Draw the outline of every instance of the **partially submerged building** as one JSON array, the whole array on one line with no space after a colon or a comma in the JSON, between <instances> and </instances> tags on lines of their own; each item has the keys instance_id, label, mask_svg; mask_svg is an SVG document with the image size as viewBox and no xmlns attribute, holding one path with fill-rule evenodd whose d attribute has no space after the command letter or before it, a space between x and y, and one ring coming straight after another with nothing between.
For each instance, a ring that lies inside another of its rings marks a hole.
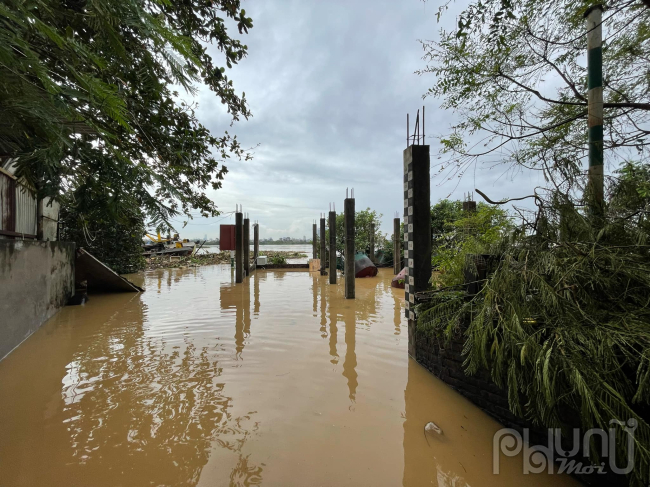
<instances>
[{"instance_id":1,"label":"partially submerged building","mask_svg":"<svg viewBox=\"0 0 650 487\"><path fill-rule=\"evenodd\" d=\"M10 160L0 165L0 361L63 306L74 293L75 243L57 241L59 205L54 199L38 200L34 188L16 176L14 163Z\"/></svg>"}]
</instances>

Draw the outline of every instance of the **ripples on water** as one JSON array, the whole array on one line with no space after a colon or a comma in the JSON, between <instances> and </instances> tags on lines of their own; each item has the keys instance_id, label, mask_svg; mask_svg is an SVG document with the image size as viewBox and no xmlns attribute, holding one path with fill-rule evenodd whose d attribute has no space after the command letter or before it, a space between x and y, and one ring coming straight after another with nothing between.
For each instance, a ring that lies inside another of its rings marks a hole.
<instances>
[{"instance_id":1,"label":"ripples on water","mask_svg":"<svg viewBox=\"0 0 650 487\"><path fill-rule=\"evenodd\" d=\"M429 485L450 486L571 484L565 476L522 477L520 459L502 459L502 477L492 477L491 441L498 425L407 357L407 332L402 320L403 292L390 288L391 271L383 268L377 278L357 279L357 300L344 300L342 280L337 287L328 284L328 278L305 272L259 271L238 286L228 265L191 269L162 269L145 274L146 293L93 296L86 306L65 308L0 364L0 485L132 486L305 485ZM426 442L423 427L433 419L446 434Z\"/></svg>"}]
</instances>

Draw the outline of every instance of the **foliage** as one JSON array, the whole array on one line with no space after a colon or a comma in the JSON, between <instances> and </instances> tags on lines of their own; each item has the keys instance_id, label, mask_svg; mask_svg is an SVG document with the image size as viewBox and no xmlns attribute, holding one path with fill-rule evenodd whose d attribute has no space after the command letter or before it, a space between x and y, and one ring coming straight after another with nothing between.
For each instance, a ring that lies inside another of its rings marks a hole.
<instances>
[{"instance_id":1,"label":"foliage","mask_svg":"<svg viewBox=\"0 0 650 487\"><path fill-rule=\"evenodd\" d=\"M281 255L272 255L270 259L270 263L276 265L282 265L287 263L287 261L285 257Z\"/></svg>"},{"instance_id":2,"label":"foliage","mask_svg":"<svg viewBox=\"0 0 650 487\"><path fill-rule=\"evenodd\" d=\"M454 200L444 199L438 201L436 204L431 206L431 214L432 242L434 249L438 244L438 242L442 239L443 235L449 232L453 223L463 217L463 211L462 202L459 200Z\"/></svg>"},{"instance_id":3,"label":"foliage","mask_svg":"<svg viewBox=\"0 0 650 487\"><path fill-rule=\"evenodd\" d=\"M119 274L132 273L144 268L146 263L142 253L142 238L145 231L142 212L136 204L132 206L119 216L111 214L112 205L99 194L92 202L92 206L78 210L74 204L62 204L59 220L62 228L60 236L62 240L75 242L78 248L82 247Z\"/></svg>"},{"instance_id":4,"label":"foliage","mask_svg":"<svg viewBox=\"0 0 650 487\"><path fill-rule=\"evenodd\" d=\"M243 33L253 26L238 0L190 0L182 2L131 0L7 0L0 4L0 109L4 115L0 128L0 155L18 160L18 173L37 188L41 197L73 192L67 203L89 208L98 188L108 195L102 222L110 215L127 215L132 204L142 207L152 223L162 228L172 226L172 218L181 211L191 218L193 209L202 215L218 215L218 209L205 193L206 188L218 189L227 170L221 161L246 155L235 138L227 132L217 138L198 122L192 105L181 101L174 87L179 86L193 95L197 83L207 84L235 120L250 116L244 95L237 95L224 70L245 57L248 47L229 35L226 22L232 22ZM208 53L207 45L213 43L224 58L219 62ZM80 213L79 221L91 221L90 215L71 208L70 213Z\"/></svg>"},{"instance_id":5,"label":"foliage","mask_svg":"<svg viewBox=\"0 0 650 487\"><path fill-rule=\"evenodd\" d=\"M432 264L440 270L440 274L436 279L443 286L450 286L463 283L466 258L467 254L482 254L487 252L492 244L499 240L513 228L506 211L497 206L478 202L476 212L462 212L462 202L460 214L453 210L445 214L451 219L446 221L442 220L439 225L445 232L434 236L434 245L432 251ZM447 200L443 200L432 208L440 207L448 209L455 207ZM442 211L435 214L445 213Z\"/></svg>"},{"instance_id":6,"label":"foliage","mask_svg":"<svg viewBox=\"0 0 650 487\"><path fill-rule=\"evenodd\" d=\"M355 212L355 248L357 252L370 253L371 223L375 225L374 239L375 251L381 250L392 251L392 245L381 231L381 219L383 215L378 213L374 210L369 208ZM345 222L344 213L336 214L336 250L340 255L344 255L345 241ZM329 245L329 227L326 230L326 241Z\"/></svg>"},{"instance_id":7,"label":"foliage","mask_svg":"<svg viewBox=\"0 0 650 487\"><path fill-rule=\"evenodd\" d=\"M584 189L583 169L588 151L587 136L586 32L585 11L595 3L590 0L473 0L459 17L456 31L441 30L438 41L422 41L427 66L418 73L434 73L437 82L426 94L444 100L442 107L455 111L460 120L441 140L444 155L438 170L448 177L461 175L474 163L507 163L540 170L559 187ZM647 75L647 60L650 53L650 9L639 0L613 0L608 2L603 17L603 78L605 149L610 159L630 158L630 152L635 151L643 158L647 155L650 79ZM439 10L439 18L448 7L448 2Z\"/></svg>"},{"instance_id":8,"label":"foliage","mask_svg":"<svg viewBox=\"0 0 650 487\"><path fill-rule=\"evenodd\" d=\"M650 456L650 426L647 421L650 402L650 265L649 224L650 198L641 191L650 181L648 164L628 163L622 167L611 184L603 226L595 226L588 213L573 205L562 192L551 191L540 207L540 215L529 229L518 229L494 245L492 251L498 262L479 293L469 299L462 293L445 291L434 294L434 299L420 310L418 326L423 332L436 333L448 339L461 331L465 336L465 372L471 375L481 368L488 368L495 383L507 391L511 411L545 427L616 428L618 465L625 464L627 434L609 420L636 420L633 485L648 483Z\"/></svg>"}]
</instances>

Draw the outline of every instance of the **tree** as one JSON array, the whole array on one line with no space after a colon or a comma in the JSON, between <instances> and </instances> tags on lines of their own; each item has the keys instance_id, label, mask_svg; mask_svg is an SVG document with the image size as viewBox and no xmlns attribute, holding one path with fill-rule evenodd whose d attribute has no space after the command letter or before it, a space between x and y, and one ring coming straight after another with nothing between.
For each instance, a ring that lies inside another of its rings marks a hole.
<instances>
[{"instance_id":1,"label":"tree","mask_svg":"<svg viewBox=\"0 0 650 487\"><path fill-rule=\"evenodd\" d=\"M375 225L374 241L375 245L375 251L392 248L387 239L380 229L382 214L378 214L375 210L369 208L355 212L355 248L357 252L370 253L370 246L371 224ZM340 255L344 255L345 243L345 224L344 213L336 214L336 250ZM326 230L326 242L329 243L329 227Z\"/></svg>"},{"instance_id":2,"label":"tree","mask_svg":"<svg viewBox=\"0 0 650 487\"><path fill-rule=\"evenodd\" d=\"M495 259L485 281L476 295L468 296L461 292L445 290L434 291L430 302L422 306L418 325L423 332L438 334L447 340L461 332L466 338L463 354L465 372L470 376L481 369L489 371L492 379L507 393L511 412L547 428L616 429L616 464L624 467L628 452L628 435L620 426L637 422L634 434L634 466L629 485L647 485L650 474L650 426L647 413L650 405L650 312L647 305L650 285L650 259L648 211L650 196L645 192L650 182L649 164L634 163L621 166L610 183L603 227L595 228L583 208L544 202L542 219L528 228L516 228L504 239L499 239L488 247ZM592 457L597 465L606 458Z\"/></svg>"},{"instance_id":3,"label":"tree","mask_svg":"<svg viewBox=\"0 0 650 487\"><path fill-rule=\"evenodd\" d=\"M7 0L0 5L0 108L4 116L0 128L0 157L16 160L18 173L38 189L39 197L65 195L63 204L88 208L100 190L114 217L129 216L132 205L141 206L149 220L161 227L173 227L171 218L181 212L191 219L193 210L204 216L220 213L204 192L208 188L218 189L227 170L222 162L231 157L246 157L236 138L227 132L216 138L195 117L194 106L180 100L173 86L180 86L192 95L198 82L206 84L223 103L234 120L250 116L244 95L238 96L224 70L244 57L248 47L229 35L225 19L230 19L242 34L253 26L238 0L190 0L182 2L131 0ZM224 57L220 63L208 54L206 44L214 42ZM78 213L83 221L89 214Z\"/></svg>"},{"instance_id":4,"label":"tree","mask_svg":"<svg viewBox=\"0 0 650 487\"><path fill-rule=\"evenodd\" d=\"M583 205L587 146L586 26L583 15L593 2L560 0L474 0L459 18L456 32L442 32L439 41L422 43L429 65L422 71L436 74L438 81L428 94L443 97L443 106L455 110L461 119L441 141L446 158L442 170L461 175L472 164L501 162L544 172L549 187L533 195L538 210L534 219L490 245L491 267L476 296L444 289L431 292L432 300L421 308L420 328L449 338L460 331L465 337L465 371L469 376L482 368L489 371L493 380L507 392L511 411L535 424L563 428L611 428L610 420L636 420L634 469L630 485L648 485L650 450L648 363L650 317L647 310L648 281L648 167L638 161L647 158L650 109L647 70L650 9L640 0L612 0L604 11L603 79L605 148L608 161L623 165L608 180L608 196L597 224ZM628 455L627 434L619 429L616 435L616 455L619 466Z\"/></svg>"},{"instance_id":5,"label":"tree","mask_svg":"<svg viewBox=\"0 0 650 487\"><path fill-rule=\"evenodd\" d=\"M480 254L487 253L493 245L507 235L514 228L507 212L498 206L478 203L476 211L462 211L462 202L452 202L448 200L442 200L432 207L432 221L438 220L437 226L442 229L442 233L434 234L432 249L432 264L440 271L440 275L435 279L443 286L459 285L465 282L464 274L467 254ZM434 220L433 214L440 216Z\"/></svg>"},{"instance_id":6,"label":"tree","mask_svg":"<svg viewBox=\"0 0 650 487\"><path fill-rule=\"evenodd\" d=\"M138 206L133 206L128 213L119 217L111 215L111 205L107 202L100 199L102 196L100 192L94 202L94 206L80 211L76 206L63 206L59 218L62 228L60 236L61 240L72 241L83 247L116 272L120 274L137 272L145 267L145 260L142 254L142 238L145 231L142 213Z\"/></svg>"},{"instance_id":7,"label":"tree","mask_svg":"<svg viewBox=\"0 0 650 487\"><path fill-rule=\"evenodd\" d=\"M482 0L472 2L460 16L455 31L441 30L439 41L422 41L427 66L418 73L434 73L437 83L424 95L442 98L444 107L455 111L460 119L441 140L444 159L438 170L449 177L463 174L472 164L500 162L542 171L552 182L551 188L559 187L566 191L584 188L585 159L587 155L587 79L584 58L586 54L586 28L583 13L595 2L566 0ZM603 55L604 123L606 155L611 160L627 159L635 151L641 157L647 153L650 116L650 78L646 77L647 60L650 50L650 10L640 0L612 0L603 15L604 38ZM439 10L439 17L444 14L447 4Z\"/></svg>"},{"instance_id":8,"label":"tree","mask_svg":"<svg viewBox=\"0 0 650 487\"><path fill-rule=\"evenodd\" d=\"M448 199L444 199L437 202L435 205L431 206L431 224L433 245L434 249L443 235L450 231L453 223L464 216L463 211L462 202L458 200L453 201Z\"/></svg>"}]
</instances>

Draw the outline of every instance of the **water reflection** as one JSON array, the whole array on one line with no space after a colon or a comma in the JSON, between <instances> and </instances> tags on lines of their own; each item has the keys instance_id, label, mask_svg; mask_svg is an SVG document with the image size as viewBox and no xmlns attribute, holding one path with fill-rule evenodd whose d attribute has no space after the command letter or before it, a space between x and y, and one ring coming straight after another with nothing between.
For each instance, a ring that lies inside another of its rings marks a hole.
<instances>
[{"instance_id":1,"label":"water reflection","mask_svg":"<svg viewBox=\"0 0 650 487\"><path fill-rule=\"evenodd\" d=\"M263 278L261 277L262 273L260 272L255 272L252 278L253 279L254 295L254 315L258 317L260 310L260 279L266 279L265 274Z\"/></svg>"},{"instance_id":2,"label":"water reflection","mask_svg":"<svg viewBox=\"0 0 650 487\"><path fill-rule=\"evenodd\" d=\"M250 306L250 279L246 279L244 283L239 284L229 283L222 284L220 287L220 306L222 310L235 310L235 324L234 328L235 354L236 359L240 360L246 344L246 340L250 334L251 319ZM259 302L259 288L257 294L256 302Z\"/></svg>"},{"instance_id":3,"label":"water reflection","mask_svg":"<svg viewBox=\"0 0 650 487\"><path fill-rule=\"evenodd\" d=\"M402 308L401 302L396 292L393 294L394 300L394 315L393 319L395 327L394 335L401 335L401 318L403 313Z\"/></svg>"},{"instance_id":4,"label":"water reflection","mask_svg":"<svg viewBox=\"0 0 650 487\"><path fill-rule=\"evenodd\" d=\"M311 276L311 284L312 296L313 312L313 316L316 317L318 308L318 277L316 273L312 271Z\"/></svg>"},{"instance_id":5,"label":"water reflection","mask_svg":"<svg viewBox=\"0 0 650 487\"><path fill-rule=\"evenodd\" d=\"M329 286L326 282L325 278L321 275L319 288L320 300L320 330L322 339L327 337L326 316L325 314L327 306L328 296L327 298L328 290L328 286Z\"/></svg>"},{"instance_id":6,"label":"water reflection","mask_svg":"<svg viewBox=\"0 0 650 487\"><path fill-rule=\"evenodd\" d=\"M338 332L337 323L338 316L335 310L335 306L329 306L329 318L330 322L329 335L329 353L331 358L330 362L335 365L339 363L339 356L337 350L337 336Z\"/></svg>"},{"instance_id":7,"label":"water reflection","mask_svg":"<svg viewBox=\"0 0 650 487\"><path fill-rule=\"evenodd\" d=\"M355 403L356 391L358 384L357 379L358 375L356 371L357 361L355 349L356 343L356 331L355 314L348 312L344 314L346 351L343 366L343 371L342 375L346 378L349 392L349 398L351 402Z\"/></svg>"},{"instance_id":8,"label":"water reflection","mask_svg":"<svg viewBox=\"0 0 650 487\"><path fill-rule=\"evenodd\" d=\"M73 462L95 472L110 472L114 484L144 485L196 485L214 444L239 454L244 444L257 428L251 415L233 417L230 412L234 400L224 392L225 384L219 380L223 370L214 356L212 346L198 346L187 336L181 341L168 341L165 337L147 334L147 309L138 298L128 309L128 315L104 317L103 332L94 335L92 340L79 347L68 366L62 389L64 423L68 429ZM262 467L253 465L248 457L240 455L240 459L231 472L232 485L256 485L261 483ZM103 479L94 477L93 485L104 484ZM146 482L138 473L146 471ZM245 327L245 313L239 322Z\"/></svg>"}]
</instances>

